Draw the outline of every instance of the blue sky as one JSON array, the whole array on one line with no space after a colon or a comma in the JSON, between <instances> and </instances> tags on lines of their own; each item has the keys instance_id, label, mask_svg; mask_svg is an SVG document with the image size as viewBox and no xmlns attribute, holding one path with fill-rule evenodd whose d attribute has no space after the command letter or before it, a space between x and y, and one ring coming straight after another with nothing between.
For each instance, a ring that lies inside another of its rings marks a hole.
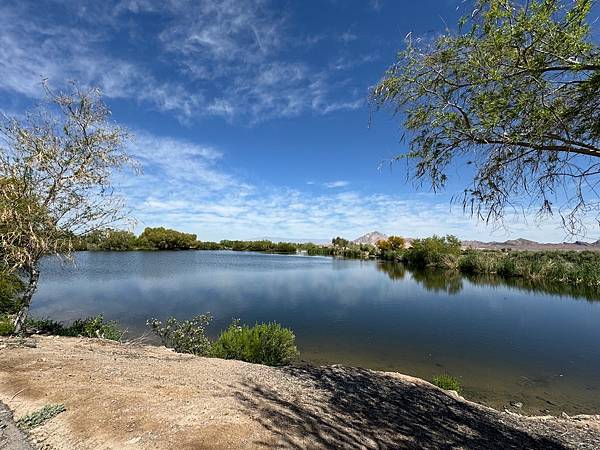
<instances>
[{"instance_id":1,"label":"blue sky","mask_svg":"<svg viewBox=\"0 0 600 450\"><path fill-rule=\"evenodd\" d=\"M422 0L418 2L386 0L356 1L183 0L43 1L2 2L0 6L0 108L8 114L20 114L39 99L42 76L55 88L62 88L67 80L100 87L116 121L130 129L134 137L129 149L142 162L143 175L119 174L117 184L137 220L136 230L162 225L196 233L201 240L270 237L328 239L337 234L351 238L372 230L412 237L451 233L466 239L501 239L523 237L546 241L561 241L565 237L557 221L547 220L541 226L529 214L512 222L509 230L477 223L449 202L453 194L460 193L466 184L463 167L456 167L447 191L438 195L407 182L405 169L385 162L402 151L400 121L383 112L372 114L366 101L369 91L392 62L407 33L421 35L441 32L464 12L462 0Z\"/></svg>"}]
</instances>

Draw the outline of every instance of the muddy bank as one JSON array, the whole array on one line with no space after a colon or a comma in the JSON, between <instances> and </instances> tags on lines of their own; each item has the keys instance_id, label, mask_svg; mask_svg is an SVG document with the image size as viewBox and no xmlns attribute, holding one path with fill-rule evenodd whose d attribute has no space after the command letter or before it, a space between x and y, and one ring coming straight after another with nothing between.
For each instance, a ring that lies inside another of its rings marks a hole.
<instances>
[{"instance_id":1,"label":"muddy bank","mask_svg":"<svg viewBox=\"0 0 600 450\"><path fill-rule=\"evenodd\" d=\"M452 396L422 380L403 375L336 366L273 368L234 361L193 357L153 346L126 345L90 339L47 337L35 337L35 346L16 345L14 340L0 340L0 399L19 417L50 403L64 403L66 410L30 433L37 447L65 449L114 448L413 448L593 449L600 447L600 416L583 416L574 418L526 417L498 411Z\"/></svg>"}]
</instances>

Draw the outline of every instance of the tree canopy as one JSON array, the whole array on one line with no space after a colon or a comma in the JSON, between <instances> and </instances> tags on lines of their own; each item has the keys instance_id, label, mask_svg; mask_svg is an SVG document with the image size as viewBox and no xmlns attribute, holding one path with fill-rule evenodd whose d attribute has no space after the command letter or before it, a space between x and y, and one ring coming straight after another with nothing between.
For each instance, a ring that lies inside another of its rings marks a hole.
<instances>
[{"instance_id":1,"label":"tree canopy","mask_svg":"<svg viewBox=\"0 0 600 450\"><path fill-rule=\"evenodd\" d=\"M27 315L30 301L36 289L39 275L38 264L42 256L52 254L70 254L74 237L123 219L122 200L115 196L112 187L112 171L133 163L124 146L126 131L109 122L110 112L102 101L99 90L82 90L74 86L71 92L54 94L45 84L46 101L39 109L23 118L4 118L0 123L0 269L6 273L17 273L24 278L26 287L21 302L21 308L16 318L15 327L18 332Z\"/></svg>"},{"instance_id":2,"label":"tree canopy","mask_svg":"<svg viewBox=\"0 0 600 450\"><path fill-rule=\"evenodd\" d=\"M583 232L583 219L593 213L597 220L600 204L596 191L600 172L600 47L593 40L589 20L593 0L528 0L477 0L472 12L461 20L456 31L448 30L433 39L407 36L405 49L399 52L397 60L371 94L376 107L389 106L402 117L408 151L397 158L407 159L417 181L429 183L435 191L446 186L450 164L463 163L474 169L472 184L465 189L462 198L464 208L485 221L501 221L508 210L521 211L533 208L542 214L560 214L565 228L571 232Z\"/></svg>"}]
</instances>

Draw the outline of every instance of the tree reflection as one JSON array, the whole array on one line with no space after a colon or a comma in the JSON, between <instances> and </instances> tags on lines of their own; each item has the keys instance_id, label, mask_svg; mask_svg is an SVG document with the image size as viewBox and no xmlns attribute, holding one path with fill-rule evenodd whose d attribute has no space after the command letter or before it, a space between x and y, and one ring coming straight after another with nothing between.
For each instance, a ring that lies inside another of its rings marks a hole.
<instances>
[{"instance_id":1,"label":"tree reflection","mask_svg":"<svg viewBox=\"0 0 600 450\"><path fill-rule=\"evenodd\" d=\"M457 271L445 271L409 268L400 263L386 262L381 262L375 267L394 281L400 281L405 279L408 272L412 279L429 291L438 292L445 292L451 295L456 295L462 291L465 280L474 285L490 287L503 286L523 291L578 298L583 298L591 302L600 301L600 290L583 286L537 281L520 278L509 278L492 275L464 275Z\"/></svg>"},{"instance_id":2,"label":"tree reflection","mask_svg":"<svg viewBox=\"0 0 600 450\"><path fill-rule=\"evenodd\" d=\"M405 276L406 272L406 268L403 264L390 262L382 262L376 266L378 270L385 273L390 279L395 280L403 280Z\"/></svg>"}]
</instances>

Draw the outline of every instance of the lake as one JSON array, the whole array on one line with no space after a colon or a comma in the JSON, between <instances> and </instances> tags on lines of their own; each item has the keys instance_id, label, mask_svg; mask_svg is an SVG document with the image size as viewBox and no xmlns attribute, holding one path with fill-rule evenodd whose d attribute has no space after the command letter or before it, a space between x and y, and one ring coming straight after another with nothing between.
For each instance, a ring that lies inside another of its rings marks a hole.
<instances>
[{"instance_id":1,"label":"lake","mask_svg":"<svg viewBox=\"0 0 600 450\"><path fill-rule=\"evenodd\" d=\"M466 398L501 409L513 402L522 402L525 413L600 413L600 301L594 301L593 294L566 291L558 287L540 287L505 283L497 279L468 279L460 276L430 272L410 272L401 265L383 262L222 251L159 252L76 252L75 265L62 265L56 258L43 261L39 290L32 304L31 315L65 321L102 313L107 319L116 320L134 336L146 333L145 321L152 317L163 319L173 315L183 320L209 311L215 318L210 332L214 335L236 317L247 323L276 321L294 330L302 359L315 364L342 364L403 373L431 380L435 374L448 373L461 380Z\"/></svg>"}]
</instances>

